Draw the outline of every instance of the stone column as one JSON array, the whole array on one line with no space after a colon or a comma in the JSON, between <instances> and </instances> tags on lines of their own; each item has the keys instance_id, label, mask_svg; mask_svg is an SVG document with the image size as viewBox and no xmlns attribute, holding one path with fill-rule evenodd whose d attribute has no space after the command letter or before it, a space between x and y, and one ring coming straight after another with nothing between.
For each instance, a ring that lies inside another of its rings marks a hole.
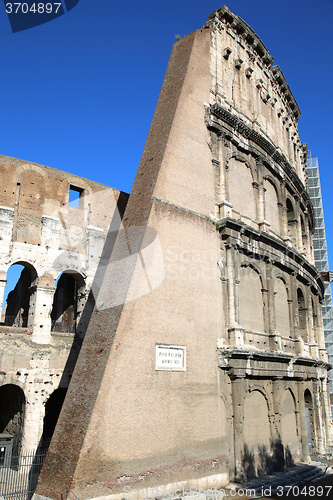
<instances>
[{"instance_id":1,"label":"stone column","mask_svg":"<svg viewBox=\"0 0 333 500\"><path fill-rule=\"evenodd\" d=\"M288 297L287 303L288 301L289 317L290 333L290 337L293 338L295 338L294 322L293 311L293 299L289 298Z\"/></svg>"},{"instance_id":2,"label":"stone column","mask_svg":"<svg viewBox=\"0 0 333 500\"><path fill-rule=\"evenodd\" d=\"M272 382L272 395L273 407L275 422L275 436L271 436L275 439L282 439L281 418L281 414L279 410L279 405L280 395L279 393L281 385L282 380L280 379L273 379Z\"/></svg>"},{"instance_id":3,"label":"stone column","mask_svg":"<svg viewBox=\"0 0 333 500\"><path fill-rule=\"evenodd\" d=\"M243 462L244 450L244 436L243 432L244 410L244 378L237 378L232 381L232 389L233 411L234 449L235 477L236 480L244 481L245 478Z\"/></svg>"},{"instance_id":4,"label":"stone column","mask_svg":"<svg viewBox=\"0 0 333 500\"><path fill-rule=\"evenodd\" d=\"M315 315L312 304L312 296L310 286L307 291L308 293L308 329L309 337L310 353L311 357L318 358L319 356L318 346L316 342L315 333L316 328L315 321Z\"/></svg>"},{"instance_id":5,"label":"stone column","mask_svg":"<svg viewBox=\"0 0 333 500\"><path fill-rule=\"evenodd\" d=\"M315 410L314 412L316 424L317 449L320 455L325 453L324 439L323 418L322 413L323 409L320 396L321 394L320 380L314 380L314 384Z\"/></svg>"},{"instance_id":6,"label":"stone column","mask_svg":"<svg viewBox=\"0 0 333 500\"><path fill-rule=\"evenodd\" d=\"M288 235L288 222L287 218L286 197L286 185L285 187L286 182L284 178L280 183L281 189L281 195L282 201L280 205L281 219L281 235L283 239L284 242L290 246L291 246L291 240Z\"/></svg>"},{"instance_id":7,"label":"stone column","mask_svg":"<svg viewBox=\"0 0 333 500\"><path fill-rule=\"evenodd\" d=\"M324 332L323 319L321 303L318 304L317 313L317 333L318 337L317 340L319 347L319 357L325 361L329 360L327 354L326 350Z\"/></svg>"},{"instance_id":8,"label":"stone column","mask_svg":"<svg viewBox=\"0 0 333 500\"><path fill-rule=\"evenodd\" d=\"M268 286L268 291L267 295L268 299L268 317L269 337L270 349L275 351L277 350L281 350L282 346L281 339L281 335L279 335L276 329L275 306L275 300L274 281L273 276L267 280ZM268 275L271 276L273 275L273 266L270 262L267 266Z\"/></svg>"},{"instance_id":9,"label":"stone column","mask_svg":"<svg viewBox=\"0 0 333 500\"><path fill-rule=\"evenodd\" d=\"M53 303L54 291L54 287L46 286L41 286L37 285L35 297L34 324L33 322L33 341L39 343L44 344L50 342L51 334L51 314Z\"/></svg>"},{"instance_id":10,"label":"stone column","mask_svg":"<svg viewBox=\"0 0 333 500\"><path fill-rule=\"evenodd\" d=\"M302 232L300 218L301 214L300 203L299 197L294 196L295 202L295 218L297 222L296 227L296 240L297 238L296 244L296 248L301 254L303 251Z\"/></svg>"},{"instance_id":11,"label":"stone column","mask_svg":"<svg viewBox=\"0 0 333 500\"><path fill-rule=\"evenodd\" d=\"M23 435L22 446L25 451L32 451L37 449L40 443L43 431L43 427L45 412L45 407L39 398L37 400L31 401L25 405L25 415L24 430Z\"/></svg>"},{"instance_id":12,"label":"stone column","mask_svg":"<svg viewBox=\"0 0 333 500\"><path fill-rule=\"evenodd\" d=\"M324 403L325 415L325 419L326 441L326 447L327 447L332 445L332 423L331 425L332 420L329 390L328 385L327 374L326 376L322 381L322 392Z\"/></svg>"},{"instance_id":13,"label":"stone column","mask_svg":"<svg viewBox=\"0 0 333 500\"><path fill-rule=\"evenodd\" d=\"M256 201L257 211L257 219L259 223L259 229L268 232L270 224L266 223L265 199L265 192L263 174L264 167L261 159L256 161L256 166L258 174L258 182L253 182L253 186L257 191Z\"/></svg>"},{"instance_id":14,"label":"stone column","mask_svg":"<svg viewBox=\"0 0 333 500\"><path fill-rule=\"evenodd\" d=\"M280 396L280 388L283 388L282 380L276 378L272 380L272 391L273 411L271 429L273 445L274 453L274 457L278 466L281 467L284 465L285 461L284 450L282 440L282 434L281 415L279 406Z\"/></svg>"},{"instance_id":15,"label":"stone column","mask_svg":"<svg viewBox=\"0 0 333 500\"><path fill-rule=\"evenodd\" d=\"M302 460L305 462L309 462L310 460L308 442L306 415L305 407L304 392L303 382L298 380L297 385L299 405L299 424L300 422L299 433L301 442L301 446Z\"/></svg>"},{"instance_id":16,"label":"stone column","mask_svg":"<svg viewBox=\"0 0 333 500\"><path fill-rule=\"evenodd\" d=\"M237 303L235 271L235 249L234 245L227 244L225 247L226 255L227 276L228 282L228 314L229 322L228 320L229 343L231 345L244 345L244 329L238 325Z\"/></svg>"}]
</instances>

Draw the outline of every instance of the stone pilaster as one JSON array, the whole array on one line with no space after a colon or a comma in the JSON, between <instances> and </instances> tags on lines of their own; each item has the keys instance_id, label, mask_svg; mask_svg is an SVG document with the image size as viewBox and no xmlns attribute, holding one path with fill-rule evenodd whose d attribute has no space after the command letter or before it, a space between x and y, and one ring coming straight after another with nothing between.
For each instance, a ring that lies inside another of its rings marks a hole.
<instances>
[{"instance_id":1,"label":"stone pilaster","mask_svg":"<svg viewBox=\"0 0 333 500\"><path fill-rule=\"evenodd\" d=\"M303 382L298 380L297 385L299 405L299 425L300 423L299 431L301 446L302 460L305 462L309 462L310 460L308 442L306 415L305 407L304 392Z\"/></svg>"},{"instance_id":2,"label":"stone pilaster","mask_svg":"<svg viewBox=\"0 0 333 500\"><path fill-rule=\"evenodd\" d=\"M316 411L314 411L314 414L316 422L316 430L317 446L317 450L319 454L325 454L324 437L324 431L323 410L321 394L321 387L320 380L314 380L314 391L315 405Z\"/></svg>"},{"instance_id":3,"label":"stone pilaster","mask_svg":"<svg viewBox=\"0 0 333 500\"><path fill-rule=\"evenodd\" d=\"M33 340L38 343L44 344L50 342L51 322L51 314L53 302L54 291L54 287L43 286L43 287L37 285L37 288L35 294L34 320L33 329Z\"/></svg>"},{"instance_id":4,"label":"stone pilaster","mask_svg":"<svg viewBox=\"0 0 333 500\"><path fill-rule=\"evenodd\" d=\"M244 413L244 378L237 378L232 381L233 416L234 436L234 452L235 474L235 479L237 480L244 481L245 478L243 462L244 448L244 435L243 431Z\"/></svg>"},{"instance_id":5,"label":"stone pilaster","mask_svg":"<svg viewBox=\"0 0 333 500\"><path fill-rule=\"evenodd\" d=\"M228 283L228 329L229 345L244 345L244 329L238 325L238 316L237 297L236 290L235 267L235 253L236 251L234 246L229 244L225 246L226 254L227 277Z\"/></svg>"}]
</instances>

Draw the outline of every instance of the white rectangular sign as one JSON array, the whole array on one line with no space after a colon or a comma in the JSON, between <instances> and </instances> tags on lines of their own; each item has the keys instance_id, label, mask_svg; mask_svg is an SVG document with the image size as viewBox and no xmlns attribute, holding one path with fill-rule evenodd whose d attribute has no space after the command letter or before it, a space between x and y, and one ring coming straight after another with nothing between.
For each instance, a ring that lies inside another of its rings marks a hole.
<instances>
[{"instance_id":1,"label":"white rectangular sign","mask_svg":"<svg viewBox=\"0 0 333 500\"><path fill-rule=\"evenodd\" d=\"M156 370L186 371L186 347L182 346L167 345L161 344L156 344Z\"/></svg>"}]
</instances>

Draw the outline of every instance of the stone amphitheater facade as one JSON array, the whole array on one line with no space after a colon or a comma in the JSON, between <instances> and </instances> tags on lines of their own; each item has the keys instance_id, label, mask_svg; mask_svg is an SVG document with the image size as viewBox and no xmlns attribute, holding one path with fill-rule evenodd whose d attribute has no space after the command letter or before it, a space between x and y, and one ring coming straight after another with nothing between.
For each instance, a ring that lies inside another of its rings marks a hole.
<instances>
[{"instance_id":1,"label":"stone amphitheater facade","mask_svg":"<svg viewBox=\"0 0 333 500\"><path fill-rule=\"evenodd\" d=\"M34 498L60 500L68 486L80 500L91 498L135 498L168 494L172 489L179 497L184 489L223 487L231 479L242 480L309 459L310 452L321 454L331 441L331 420L327 380L328 365L325 347L321 308L325 286L313 263L312 235L314 228L313 210L306 188L306 145L300 143L297 126L300 112L283 74L258 36L244 21L224 6L210 15L207 24L174 44L144 151L123 218L124 228L117 236L108 265L104 266L103 292L91 318Z\"/></svg>"},{"instance_id":2,"label":"stone amphitheater facade","mask_svg":"<svg viewBox=\"0 0 333 500\"><path fill-rule=\"evenodd\" d=\"M0 192L0 307L3 303L5 287L11 267L20 264L23 270L14 289L8 296L2 315L0 326L0 433L8 433L14 437L12 454L44 449L49 443L73 370L94 304L92 289L111 223L119 226L128 195L98 183L56 169L0 155L0 177L2 182ZM68 202L71 189L79 195L77 206Z\"/></svg>"}]
</instances>

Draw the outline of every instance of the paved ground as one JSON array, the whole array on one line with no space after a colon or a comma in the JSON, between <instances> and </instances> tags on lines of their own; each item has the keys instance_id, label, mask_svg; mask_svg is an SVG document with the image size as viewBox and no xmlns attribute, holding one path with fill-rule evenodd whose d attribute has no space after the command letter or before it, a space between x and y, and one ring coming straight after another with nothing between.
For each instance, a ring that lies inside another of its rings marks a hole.
<instances>
[{"instance_id":1,"label":"paved ground","mask_svg":"<svg viewBox=\"0 0 333 500\"><path fill-rule=\"evenodd\" d=\"M242 485L234 483L229 483L224 490L225 496L221 497L221 500L242 499L249 499L270 498L276 500L306 500L310 499L317 500L333 500L333 462L322 458L313 458L310 464L302 464L293 467L284 472L278 472L272 475L257 478L247 483Z\"/></svg>"}]
</instances>

